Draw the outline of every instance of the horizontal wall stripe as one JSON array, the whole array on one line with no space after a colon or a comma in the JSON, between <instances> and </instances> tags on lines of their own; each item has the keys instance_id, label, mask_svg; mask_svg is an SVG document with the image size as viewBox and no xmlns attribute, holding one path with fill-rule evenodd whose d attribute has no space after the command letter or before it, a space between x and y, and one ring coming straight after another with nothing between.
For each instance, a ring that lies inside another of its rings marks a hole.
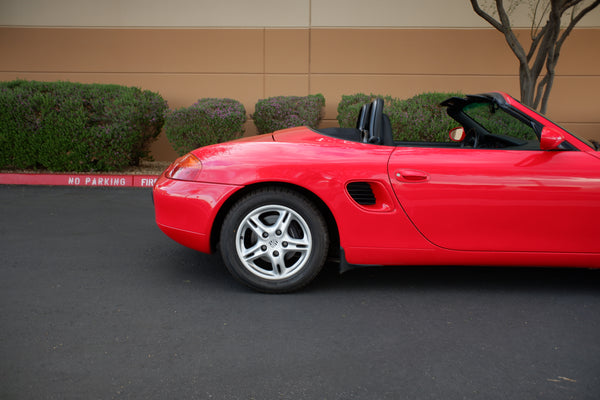
<instances>
[{"instance_id":1,"label":"horizontal wall stripe","mask_svg":"<svg viewBox=\"0 0 600 400\"><path fill-rule=\"evenodd\" d=\"M313 29L312 33L311 58L311 73L382 73L429 74L510 75L518 73L518 66L516 58L500 33L493 30L462 30L390 29L386 30L376 29ZM577 30L572 33L563 46L557 72L561 74L596 75L600 74L600 29L594 30ZM515 33L526 42L528 36L528 31L520 30ZM586 54L587 63L581 63L578 54Z\"/></svg>"},{"instance_id":2,"label":"horizontal wall stripe","mask_svg":"<svg viewBox=\"0 0 600 400\"><path fill-rule=\"evenodd\" d=\"M167 2L163 0L3 0L0 4L0 25L8 26L119 27L337 27L418 27L434 28L455 27L485 27L490 26L473 11L469 1L464 0L286 0L171 0ZM529 6L526 1L511 14L512 26L528 28L531 24ZM579 27L600 27L600 10L596 9L579 23ZM483 8L489 2L482 1Z\"/></svg>"},{"instance_id":3,"label":"horizontal wall stripe","mask_svg":"<svg viewBox=\"0 0 600 400\"><path fill-rule=\"evenodd\" d=\"M101 26L112 27L170 27L220 27L225 26L256 27L271 26L283 27L290 26L294 27L309 26L309 0L222 0L216 1L210 0L99 0L1 0L0 5L0 25L15 26L56 26L73 27L84 26L97 27Z\"/></svg>"},{"instance_id":4,"label":"horizontal wall stripe","mask_svg":"<svg viewBox=\"0 0 600 400\"><path fill-rule=\"evenodd\" d=\"M493 30L361 29L286 29L203 29L199 30L169 29L54 29L32 28L0 28L0 54L11 55L0 60L0 71L123 73L307 73L323 73L342 74L355 73L439 75L469 75L504 76L518 74L517 62L501 34ZM563 47L557 71L560 75L593 76L600 74L600 29L574 30ZM517 31L523 37L527 32ZM585 53L585 62L579 57Z\"/></svg>"},{"instance_id":5,"label":"horizontal wall stripe","mask_svg":"<svg viewBox=\"0 0 600 400\"><path fill-rule=\"evenodd\" d=\"M139 29L133 30L111 29L55 29L25 28L0 28L0 54L11 54L11 57L4 57L0 63L2 70L16 70L58 72L67 70L75 72L129 72L140 73L177 72L182 73L197 72L262 73L264 69L263 43L264 29L236 30L225 29L213 30L159 30Z\"/></svg>"}]
</instances>

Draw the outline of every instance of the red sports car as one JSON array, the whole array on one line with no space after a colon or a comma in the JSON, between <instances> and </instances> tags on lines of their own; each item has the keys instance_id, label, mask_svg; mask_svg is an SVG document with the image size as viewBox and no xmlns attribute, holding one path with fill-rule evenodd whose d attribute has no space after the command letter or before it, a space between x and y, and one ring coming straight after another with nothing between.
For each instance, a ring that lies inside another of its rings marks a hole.
<instances>
[{"instance_id":1,"label":"red sports car","mask_svg":"<svg viewBox=\"0 0 600 400\"><path fill-rule=\"evenodd\" d=\"M441 103L457 123L447 142L394 142L389 119L383 112L383 100L377 99L362 108L355 128L330 128L319 130L301 127L200 148L176 160L157 181L153 192L157 224L164 233L183 245L209 254L218 248L230 273L244 284L263 292L289 292L303 287L317 275L327 259L336 260L342 269L368 265L450 265L600 267L600 155L598 145L576 137L506 94L497 92L449 99Z\"/></svg>"}]
</instances>

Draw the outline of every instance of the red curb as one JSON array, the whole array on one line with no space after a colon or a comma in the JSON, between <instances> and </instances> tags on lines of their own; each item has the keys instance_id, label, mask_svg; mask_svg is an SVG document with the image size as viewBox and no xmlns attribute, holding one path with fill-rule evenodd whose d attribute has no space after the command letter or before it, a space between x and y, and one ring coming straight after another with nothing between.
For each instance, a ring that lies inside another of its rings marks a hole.
<instances>
[{"instance_id":1,"label":"red curb","mask_svg":"<svg viewBox=\"0 0 600 400\"><path fill-rule=\"evenodd\" d=\"M0 173L0 184L31 185L71 186L100 187L153 187L159 175L105 175L95 174L91 175L75 174L40 174L14 173Z\"/></svg>"}]
</instances>

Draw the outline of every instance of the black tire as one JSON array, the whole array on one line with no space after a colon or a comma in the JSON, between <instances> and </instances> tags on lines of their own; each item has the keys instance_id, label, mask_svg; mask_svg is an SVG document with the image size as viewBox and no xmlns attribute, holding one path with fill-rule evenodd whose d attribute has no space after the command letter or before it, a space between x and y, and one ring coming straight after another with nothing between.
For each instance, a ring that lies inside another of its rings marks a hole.
<instances>
[{"instance_id":1,"label":"black tire","mask_svg":"<svg viewBox=\"0 0 600 400\"><path fill-rule=\"evenodd\" d=\"M284 293L300 289L313 280L323 267L328 251L329 241L326 223L318 209L304 196L292 190L281 188L265 188L250 193L236 202L224 219L220 237L220 249L223 260L230 273L237 279L246 285L258 291L269 293Z\"/></svg>"}]
</instances>

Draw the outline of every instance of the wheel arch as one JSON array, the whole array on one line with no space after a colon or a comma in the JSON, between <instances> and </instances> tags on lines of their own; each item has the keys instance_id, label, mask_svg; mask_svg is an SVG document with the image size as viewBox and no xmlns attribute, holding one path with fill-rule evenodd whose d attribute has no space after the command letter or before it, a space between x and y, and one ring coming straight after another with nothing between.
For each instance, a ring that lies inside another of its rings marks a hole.
<instances>
[{"instance_id":1,"label":"wheel arch","mask_svg":"<svg viewBox=\"0 0 600 400\"><path fill-rule=\"evenodd\" d=\"M210 240L211 250L214 251L218 248L220 235L223 222L226 216L235 203L240 199L251 192L267 188L285 188L296 192L305 197L315 205L325 220L328 229L330 246L329 251L329 257L339 257L339 249L340 245L339 234L337 223L329 207L323 202L321 198L309 190L300 186L283 182L262 182L246 186L232 194L223 204L220 208L213 222Z\"/></svg>"}]
</instances>

